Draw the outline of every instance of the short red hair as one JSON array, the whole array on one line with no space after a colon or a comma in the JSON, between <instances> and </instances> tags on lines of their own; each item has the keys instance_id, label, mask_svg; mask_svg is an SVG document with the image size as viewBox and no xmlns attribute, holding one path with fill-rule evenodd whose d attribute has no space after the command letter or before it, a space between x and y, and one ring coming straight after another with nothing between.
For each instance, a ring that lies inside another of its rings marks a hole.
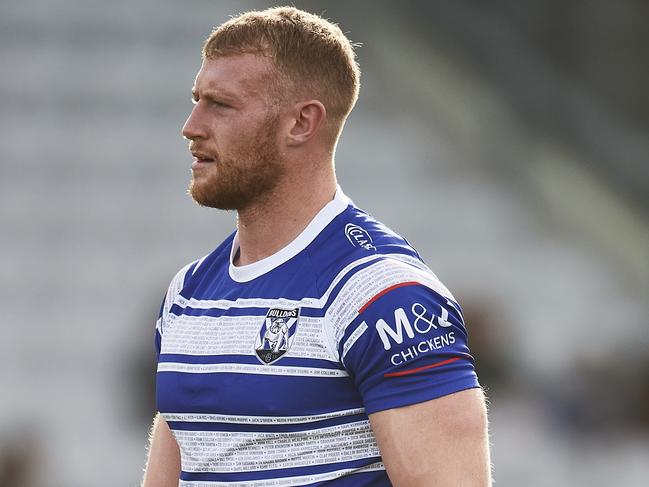
<instances>
[{"instance_id":1,"label":"short red hair","mask_svg":"<svg viewBox=\"0 0 649 487\"><path fill-rule=\"evenodd\" d=\"M209 59L239 53L258 53L270 57L280 74L282 87L288 95L320 99L325 107L330 120L342 123L351 111L357 100L360 83L360 70L355 58L354 46L337 25L316 15L291 7L277 7L259 11L251 11L235 17L215 28L203 46L203 57Z\"/></svg>"}]
</instances>

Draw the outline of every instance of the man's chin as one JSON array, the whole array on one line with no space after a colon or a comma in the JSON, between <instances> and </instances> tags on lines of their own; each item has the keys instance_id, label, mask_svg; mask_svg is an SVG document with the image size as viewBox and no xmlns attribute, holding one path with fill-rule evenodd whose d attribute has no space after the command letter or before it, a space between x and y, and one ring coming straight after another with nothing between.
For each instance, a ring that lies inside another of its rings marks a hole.
<instances>
[{"instance_id":1,"label":"man's chin","mask_svg":"<svg viewBox=\"0 0 649 487\"><path fill-rule=\"evenodd\" d=\"M192 181L188 189L188 193L195 203L203 207L212 208L222 210L238 210L240 207L240 198L238 198L234 195L230 195L224 191L219 191L212 187L207 188L193 180Z\"/></svg>"}]
</instances>

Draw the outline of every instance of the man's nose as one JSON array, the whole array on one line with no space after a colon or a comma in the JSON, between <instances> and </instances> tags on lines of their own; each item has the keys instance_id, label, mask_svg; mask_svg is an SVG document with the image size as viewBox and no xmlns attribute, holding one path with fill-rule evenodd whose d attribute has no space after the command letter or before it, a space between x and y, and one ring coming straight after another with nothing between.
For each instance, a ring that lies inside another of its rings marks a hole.
<instances>
[{"instance_id":1,"label":"man's nose","mask_svg":"<svg viewBox=\"0 0 649 487\"><path fill-rule=\"evenodd\" d=\"M183 127L181 132L184 138L192 140L206 136L205 128L199 108L198 104L193 107Z\"/></svg>"}]
</instances>

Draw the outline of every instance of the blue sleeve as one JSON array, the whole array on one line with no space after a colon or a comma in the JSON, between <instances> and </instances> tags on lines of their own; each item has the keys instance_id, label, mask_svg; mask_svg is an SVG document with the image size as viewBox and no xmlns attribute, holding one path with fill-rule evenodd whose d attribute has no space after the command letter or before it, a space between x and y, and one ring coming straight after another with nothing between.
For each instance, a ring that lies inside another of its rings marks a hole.
<instances>
[{"instance_id":1,"label":"blue sleeve","mask_svg":"<svg viewBox=\"0 0 649 487\"><path fill-rule=\"evenodd\" d=\"M415 283L406 283L378 294L361 308L358 315L348 327L339 343L339 352L344 364L362 397L368 414L382 410L404 406L425 401L463 390L479 386L473 363L467 344L467 335L459 305L425 286Z\"/></svg>"}]
</instances>

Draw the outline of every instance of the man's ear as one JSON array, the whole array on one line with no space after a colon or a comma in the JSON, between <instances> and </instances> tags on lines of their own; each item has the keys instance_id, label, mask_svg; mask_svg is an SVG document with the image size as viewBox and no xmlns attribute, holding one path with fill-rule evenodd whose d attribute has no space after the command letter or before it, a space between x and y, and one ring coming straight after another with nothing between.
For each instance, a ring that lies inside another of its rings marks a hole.
<instances>
[{"instance_id":1,"label":"man's ear","mask_svg":"<svg viewBox=\"0 0 649 487\"><path fill-rule=\"evenodd\" d=\"M326 109L320 101L316 100L309 100L309 101L297 103L294 109L293 125L287 135L287 146L295 146L303 144L312 138L324 124L326 120Z\"/></svg>"}]
</instances>

